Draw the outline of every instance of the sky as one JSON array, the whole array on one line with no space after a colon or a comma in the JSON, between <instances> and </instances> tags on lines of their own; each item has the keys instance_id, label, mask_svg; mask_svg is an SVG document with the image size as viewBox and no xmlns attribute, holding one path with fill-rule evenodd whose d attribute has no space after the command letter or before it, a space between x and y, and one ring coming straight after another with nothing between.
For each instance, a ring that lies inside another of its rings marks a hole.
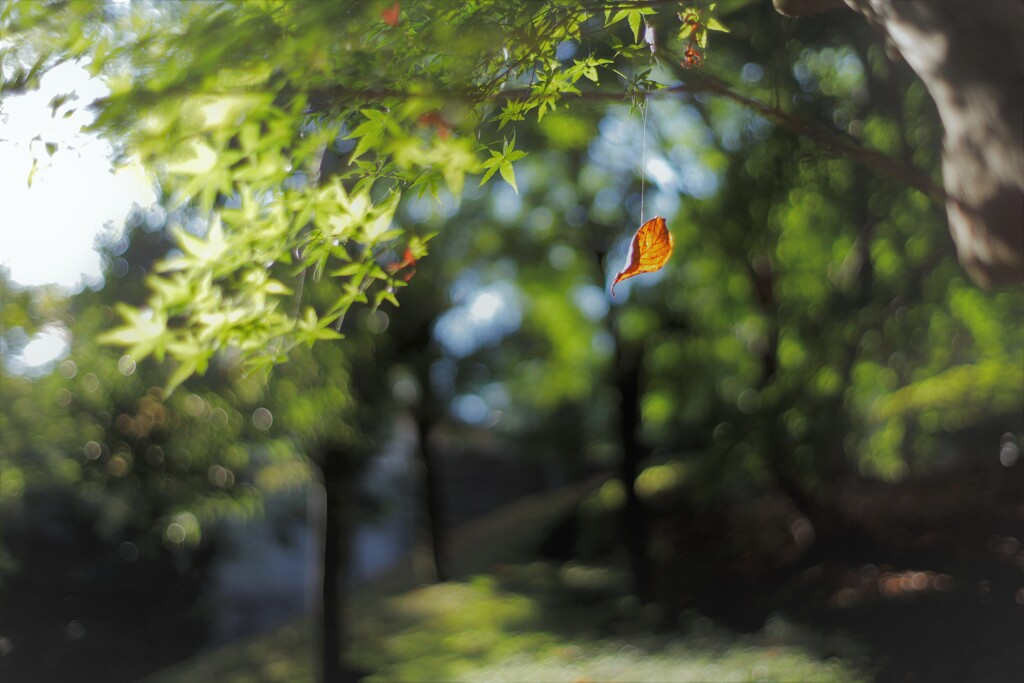
<instances>
[{"instance_id":1,"label":"sky","mask_svg":"<svg viewBox=\"0 0 1024 683\"><path fill-rule=\"evenodd\" d=\"M138 164L113 169L111 144L81 129L91 123L94 115L84 107L107 92L105 85L77 64L64 63L48 72L42 79L40 90L0 99L0 264L9 269L12 281L28 286L56 283L71 292L102 282L100 256L93 248L97 235L106 229L118 235L134 203L144 208L156 201L154 187ZM74 92L78 98L63 105L53 115L49 103L56 94ZM50 157L45 143L57 143L57 150ZM38 164L29 186L34 158Z\"/></svg>"},{"instance_id":2,"label":"sky","mask_svg":"<svg viewBox=\"0 0 1024 683\"><path fill-rule=\"evenodd\" d=\"M56 284L71 294L85 286L102 284L101 259L94 246L100 233L119 235L134 204L146 209L157 200L154 186L138 163L115 169L111 161L113 150L109 143L81 129L95 118L84 107L107 92L106 87L79 65L67 63L50 70L42 79L40 90L0 99L0 265L8 269L12 281L23 286ZM26 342L17 354L5 354L4 362L11 372L45 375L69 349L70 332L57 323L48 325ZM49 104L55 95L72 92L78 96L53 112ZM56 152L48 154L47 142L57 143Z\"/></svg>"}]
</instances>

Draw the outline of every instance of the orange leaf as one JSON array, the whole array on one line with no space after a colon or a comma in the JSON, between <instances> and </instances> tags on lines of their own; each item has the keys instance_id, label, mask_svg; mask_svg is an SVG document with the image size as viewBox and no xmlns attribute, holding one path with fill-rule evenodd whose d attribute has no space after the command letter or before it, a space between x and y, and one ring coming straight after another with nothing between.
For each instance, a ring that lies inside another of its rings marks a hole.
<instances>
[{"instance_id":1,"label":"orange leaf","mask_svg":"<svg viewBox=\"0 0 1024 683\"><path fill-rule=\"evenodd\" d=\"M417 260L412 253L410 248L406 247L402 259L385 265L385 270L391 274L401 278L404 282L409 282L416 271L415 266ZM410 269L401 275L396 275L401 271L406 268Z\"/></svg>"},{"instance_id":2,"label":"orange leaf","mask_svg":"<svg viewBox=\"0 0 1024 683\"><path fill-rule=\"evenodd\" d=\"M390 263L386 265L386 270L393 273L406 267L415 265L417 261L408 247L407 247L401 260Z\"/></svg>"},{"instance_id":3,"label":"orange leaf","mask_svg":"<svg viewBox=\"0 0 1024 683\"><path fill-rule=\"evenodd\" d=\"M416 121L421 126L427 126L432 127L436 130L438 138L446 139L450 136L451 128L447 121L437 111L432 111L421 114Z\"/></svg>"},{"instance_id":4,"label":"orange leaf","mask_svg":"<svg viewBox=\"0 0 1024 683\"><path fill-rule=\"evenodd\" d=\"M630 247L625 268L616 275L611 287L611 292L614 297L614 287L618 282L636 275L658 271L662 268L671 256L673 248L672 234L668 231L665 219L661 217L654 217L643 224L634 235Z\"/></svg>"},{"instance_id":5,"label":"orange leaf","mask_svg":"<svg viewBox=\"0 0 1024 683\"><path fill-rule=\"evenodd\" d=\"M397 27L399 23L400 11L400 3L396 1L393 6L381 12L381 17L385 24L391 27Z\"/></svg>"}]
</instances>

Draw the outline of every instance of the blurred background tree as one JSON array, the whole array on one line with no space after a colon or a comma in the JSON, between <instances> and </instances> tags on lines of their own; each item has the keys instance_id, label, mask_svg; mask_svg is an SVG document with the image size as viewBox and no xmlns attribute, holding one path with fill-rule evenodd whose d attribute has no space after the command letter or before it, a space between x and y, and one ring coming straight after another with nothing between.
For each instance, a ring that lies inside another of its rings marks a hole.
<instances>
[{"instance_id":1,"label":"blurred background tree","mask_svg":"<svg viewBox=\"0 0 1024 683\"><path fill-rule=\"evenodd\" d=\"M60 59L81 59L112 85L95 125L156 171L171 217L154 233L136 230L111 248L105 288L65 298L4 287L5 356L48 321L63 320L75 339L69 357L37 377L4 365L3 504L15 522L4 527L4 625L22 663L45 656L21 644L54 641L23 630L30 607L15 600L44 593L44 566L66 521L78 517L74 533L130 565L109 566L103 580L115 582L140 559L152 558L153 583L178 586L166 629L186 628L213 547L203 530L226 515L252 514L280 481L297 481L322 502L321 679L344 680L340 607L350 580L349 551L361 473L410 414L424 473L423 505L435 579L454 577L442 517L458 492L445 486L438 460L474 439L511 444L521 460L539 460L553 485L602 471L615 474L552 530L543 552L561 561L599 562L627 570L629 589L673 624L688 607L714 609L721 577L806 567L859 529L844 502L851 477L895 483L985 459L1014 467L1024 404L1020 290L980 291L962 274L944 221L939 184L942 128L928 91L905 65L888 57L871 28L839 13L784 20L766 3L735 1L694 8L641 2L589 7L568 3L354 3L6 4L2 20L15 39L3 48L5 91L28 88ZM613 300L606 292L636 224L663 214L675 238L675 254L663 272L621 283ZM69 654L44 655L73 671L86 656L78 608L49 606ZM168 634L177 649L151 654L162 631L127 647L140 663L124 662L124 675L179 657L193 642ZM116 676L113 651L89 647L97 668ZM743 528L732 511L753 501L761 519ZM104 567L98 557L75 555L84 568Z\"/></svg>"},{"instance_id":2,"label":"blurred background tree","mask_svg":"<svg viewBox=\"0 0 1024 683\"><path fill-rule=\"evenodd\" d=\"M244 443L244 419L234 403L217 393L225 388L224 379L210 374L206 382L167 400L160 388L162 369L137 363L111 347L96 345L96 336L112 323L114 301L137 301L147 267L169 247L165 235L138 231L111 247L106 287L100 292L85 291L69 299L56 295L48 299L5 283L3 340L7 344L1 396L4 437L2 447L5 568L0 595L3 631L13 648L3 664L14 676L35 674L52 681L79 669L106 668L112 680L129 680L140 668L172 662L204 642L206 622L198 603L215 546L202 533L214 520L234 515L251 516L261 502L250 475L257 469ZM19 350L11 340L57 320L73 339L66 356L27 376L9 363Z\"/></svg>"}]
</instances>

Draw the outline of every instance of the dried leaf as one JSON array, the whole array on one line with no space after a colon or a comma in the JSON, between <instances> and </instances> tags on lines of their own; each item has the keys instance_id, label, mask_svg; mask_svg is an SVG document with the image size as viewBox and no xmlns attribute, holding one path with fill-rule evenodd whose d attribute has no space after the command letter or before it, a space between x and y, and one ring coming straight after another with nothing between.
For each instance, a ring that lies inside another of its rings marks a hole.
<instances>
[{"instance_id":1,"label":"dried leaf","mask_svg":"<svg viewBox=\"0 0 1024 683\"><path fill-rule=\"evenodd\" d=\"M614 287L618 282L636 275L658 271L662 268L671 256L673 247L672 234L668 231L665 219L661 217L654 217L643 224L634 235L630 247L625 268L616 275L611 287L611 292L614 297Z\"/></svg>"},{"instance_id":2,"label":"dried leaf","mask_svg":"<svg viewBox=\"0 0 1024 683\"><path fill-rule=\"evenodd\" d=\"M684 60L680 63L684 68L699 67L702 65L703 58L701 52L691 43L686 49L684 55Z\"/></svg>"}]
</instances>

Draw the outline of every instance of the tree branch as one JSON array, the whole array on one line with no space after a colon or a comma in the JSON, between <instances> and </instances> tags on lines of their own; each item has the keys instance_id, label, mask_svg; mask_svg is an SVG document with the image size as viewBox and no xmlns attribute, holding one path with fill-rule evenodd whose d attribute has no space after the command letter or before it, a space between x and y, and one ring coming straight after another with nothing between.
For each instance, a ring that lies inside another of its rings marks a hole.
<instances>
[{"instance_id":1,"label":"tree branch","mask_svg":"<svg viewBox=\"0 0 1024 683\"><path fill-rule=\"evenodd\" d=\"M942 203L947 199L945 191L923 171L915 167L906 165L879 152L865 148L820 125L799 118L770 105L737 92L725 82L702 73L692 72L687 74L687 81L650 93L654 95L673 93L706 93L726 98L853 161L920 191L937 202ZM330 103L352 98L374 101L393 99L406 100L417 97L447 101L455 100L475 104L528 98L534 94L528 87L489 93L477 88L415 93L385 88L356 89L337 86L310 92L310 104L320 111L330 110ZM578 95L581 99L599 101L623 101L629 99L630 93L594 90ZM665 61L678 62L676 56L659 50Z\"/></svg>"},{"instance_id":2,"label":"tree branch","mask_svg":"<svg viewBox=\"0 0 1024 683\"><path fill-rule=\"evenodd\" d=\"M946 194L942 187L936 183L924 172L916 167L905 165L879 152L862 147L821 126L794 116L760 101L738 93L722 81L706 75L700 75L688 82L667 88L659 92L703 92L724 97L754 111L768 119L877 172L900 181L909 186L920 191L939 203L945 202Z\"/></svg>"}]
</instances>

